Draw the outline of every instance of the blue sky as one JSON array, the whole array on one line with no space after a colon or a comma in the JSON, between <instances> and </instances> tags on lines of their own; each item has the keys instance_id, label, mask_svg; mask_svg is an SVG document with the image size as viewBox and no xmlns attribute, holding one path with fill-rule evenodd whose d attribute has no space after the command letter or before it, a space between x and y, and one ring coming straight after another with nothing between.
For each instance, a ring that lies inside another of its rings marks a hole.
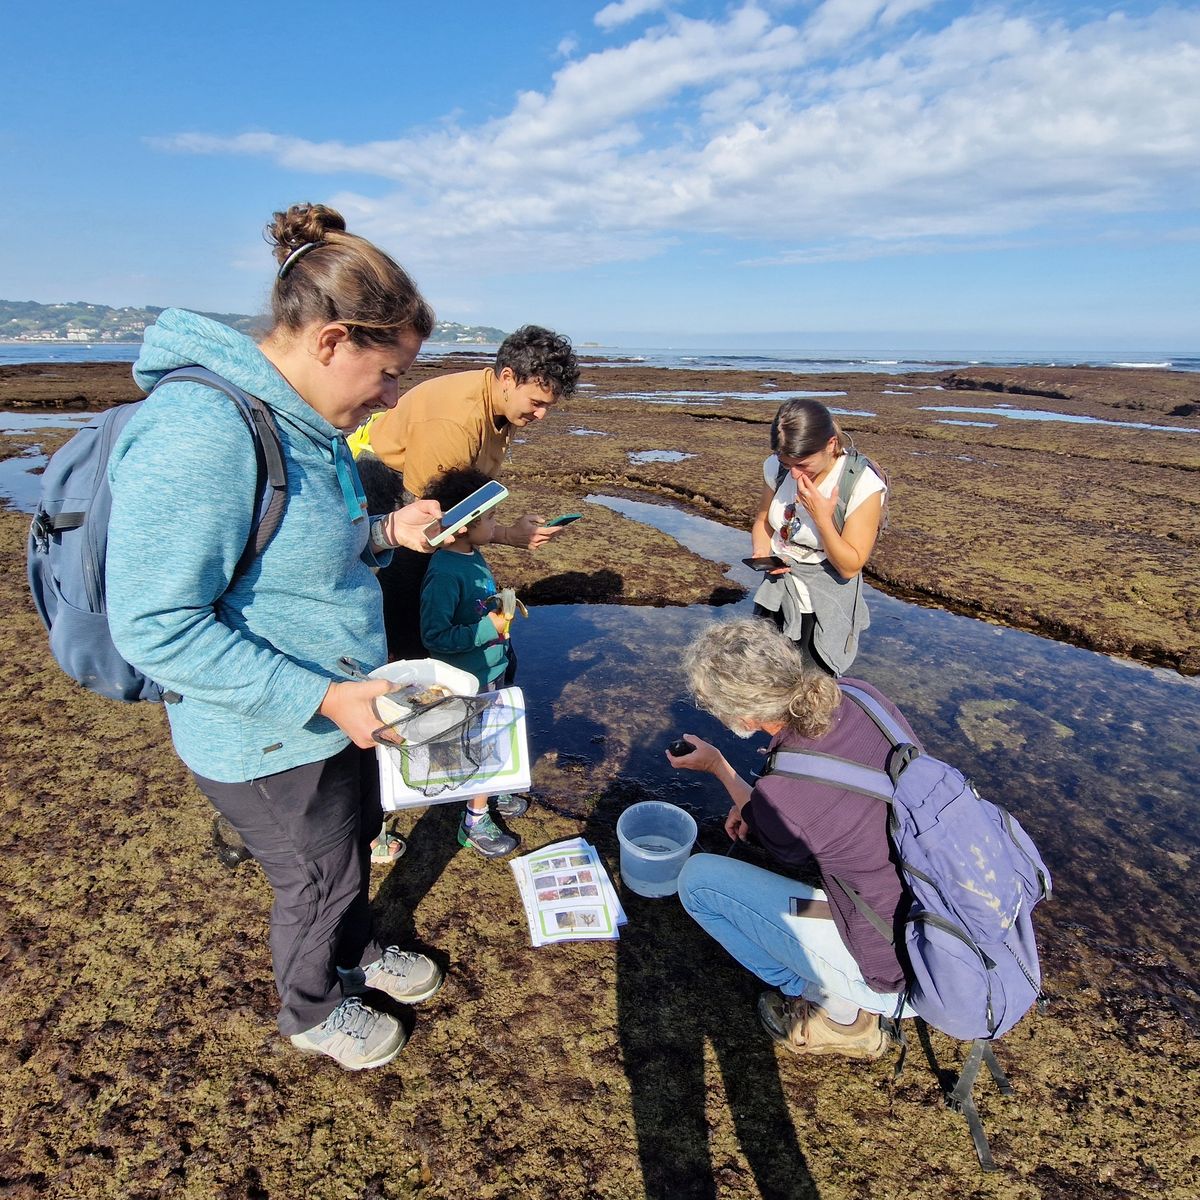
<instances>
[{"instance_id":1,"label":"blue sky","mask_svg":"<svg viewBox=\"0 0 1200 1200\"><path fill-rule=\"evenodd\" d=\"M849 0L802 3L551 2L345 5L206 2L195 6L94 0L23 7L0 41L0 169L7 211L0 298L261 311L273 266L260 230L274 209L302 199L329 202L412 271L442 318L507 327L538 320L580 339L640 344L723 342L808 345L888 338L926 347L1200 349L1200 9L1195 5Z\"/></svg>"}]
</instances>

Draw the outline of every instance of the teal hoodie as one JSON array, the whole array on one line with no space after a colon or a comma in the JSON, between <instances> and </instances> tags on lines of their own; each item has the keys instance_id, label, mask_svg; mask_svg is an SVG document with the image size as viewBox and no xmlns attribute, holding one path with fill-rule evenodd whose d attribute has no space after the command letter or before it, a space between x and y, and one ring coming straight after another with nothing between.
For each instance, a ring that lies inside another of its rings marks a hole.
<instances>
[{"instance_id":1,"label":"teal hoodie","mask_svg":"<svg viewBox=\"0 0 1200 1200\"><path fill-rule=\"evenodd\" d=\"M331 721L315 715L331 679L345 679L336 662L344 655L370 667L387 661L380 590L371 568L381 564L367 547L369 521L360 506L353 516L335 462L348 454L342 435L302 399L248 338L211 320L181 310L165 310L147 332L133 376L147 391L168 370L195 365L206 367L268 403L278 422L288 479L287 503L278 529L262 553L238 579L232 580L256 514L257 468L253 441L237 408L226 395L198 383L172 383L148 398L123 430L108 461L113 500L106 565L109 622L114 641L124 658L183 699L166 707L175 746L185 764L200 775L222 782L246 781L332 756L350 741Z\"/></svg>"},{"instance_id":2,"label":"teal hoodie","mask_svg":"<svg viewBox=\"0 0 1200 1200\"><path fill-rule=\"evenodd\" d=\"M475 548L469 555L450 549L434 552L422 584L420 604L421 640L431 656L474 675L482 690L505 674L509 658L508 642L500 638L490 617L488 601L497 591L494 577L479 549Z\"/></svg>"}]
</instances>

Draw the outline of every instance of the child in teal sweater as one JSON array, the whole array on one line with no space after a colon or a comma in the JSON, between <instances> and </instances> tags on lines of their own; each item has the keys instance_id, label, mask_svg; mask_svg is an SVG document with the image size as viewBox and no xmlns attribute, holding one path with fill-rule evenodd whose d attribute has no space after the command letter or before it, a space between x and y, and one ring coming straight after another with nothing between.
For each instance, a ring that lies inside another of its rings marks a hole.
<instances>
[{"instance_id":1,"label":"child in teal sweater","mask_svg":"<svg viewBox=\"0 0 1200 1200\"><path fill-rule=\"evenodd\" d=\"M457 534L452 544L434 552L423 582L421 593L421 639L430 656L475 675L482 693L503 686L511 662L506 619L488 604L497 592L496 582L479 548L491 542L497 517L494 507ZM500 829L490 813L487 795L470 798L458 831L459 843L489 857L501 857L516 848L520 840ZM471 467L447 471L430 483L426 498L437 499L445 511L488 482L488 476ZM521 816L529 806L526 799L510 795L495 796L495 811L504 818Z\"/></svg>"}]
</instances>

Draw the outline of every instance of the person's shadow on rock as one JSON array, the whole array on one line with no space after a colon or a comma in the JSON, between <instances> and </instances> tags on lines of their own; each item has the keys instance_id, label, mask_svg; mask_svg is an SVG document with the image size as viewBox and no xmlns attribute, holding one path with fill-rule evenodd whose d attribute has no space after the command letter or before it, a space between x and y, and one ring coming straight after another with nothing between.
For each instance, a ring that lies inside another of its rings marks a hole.
<instances>
[{"instance_id":1,"label":"person's shadow on rock","mask_svg":"<svg viewBox=\"0 0 1200 1200\"><path fill-rule=\"evenodd\" d=\"M534 581L522 589L521 598L530 607L549 604L612 603L624 593L624 577L619 573L608 568L601 568L591 572L579 571L560 572Z\"/></svg>"},{"instance_id":2,"label":"person's shadow on rock","mask_svg":"<svg viewBox=\"0 0 1200 1200\"><path fill-rule=\"evenodd\" d=\"M422 813L406 837L407 850L392 866L376 891L372 904L372 912L380 945L397 945L425 950L445 966L444 956L434 949L419 944L413 914L414 910L432 889L449 863L461 850L457 840L457 829L462 816L463 804L461 800L450 803L433 804Z\"/></svg>"},{"instance_id":3,"label":"person's shadow on rock","mask_svg":"<svg viewBox=\"0 0 1200 1200\"><path fill-rule=\"evenodd\" d=\"M724 953L688 916L675 896L648 900L619 885L628 918L617 944L617 1005L620 1041L629 1084L645 1193L650 1200L713 1200L719 1195L759 1193L765 1200L817 1200L819 1194L798 1141L781 1080L775 1047L755 1017L755 999L764 986ZM614 827L616 813L602 804L585 834L598 848L618 883L619 848ZM732 1149L717 1138L707 1116L717 1106L729 1112L752 1181ZM710 1046L719 1070L706 1074L706 1049Z\"/></svg>"}]
</instances>

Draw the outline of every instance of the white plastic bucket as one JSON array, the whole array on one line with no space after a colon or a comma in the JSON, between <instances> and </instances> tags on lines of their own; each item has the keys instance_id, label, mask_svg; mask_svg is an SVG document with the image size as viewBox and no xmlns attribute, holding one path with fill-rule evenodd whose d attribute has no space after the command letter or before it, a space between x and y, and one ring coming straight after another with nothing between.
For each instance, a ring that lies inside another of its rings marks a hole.
<instances>
[{"instance_id":1,"label":"white plastic bucket","mask_svg":"<svg viewBox=\"0 0 1200 1200\"><path fill-rule=\"evenodd\" d=\"M696 822L690 814L675 805L659 801L647 801L632 805L621 814L616 827L620 848L620 874L625 885L639 896L658 898L676 893L678 875L690 854L698 833Z\"/></svg>"},{"instance_id":2,"label":"white plastic bucket","mask_svg":"<svg viewBox=\"0 0 1200 1200\"><path fill-rule=\"evenodd\" d=\"M437 660L424 659L420 660L400 660L389 663L371 672L369 678L385 678L400 688L410 684L421 685L440 684L459 696L472 696L478 694L478 683L474 675ZM410 710L389 700L386 695L376 701L377 711L384 720L398 720Z\"/></svg>"}]
</instances>

